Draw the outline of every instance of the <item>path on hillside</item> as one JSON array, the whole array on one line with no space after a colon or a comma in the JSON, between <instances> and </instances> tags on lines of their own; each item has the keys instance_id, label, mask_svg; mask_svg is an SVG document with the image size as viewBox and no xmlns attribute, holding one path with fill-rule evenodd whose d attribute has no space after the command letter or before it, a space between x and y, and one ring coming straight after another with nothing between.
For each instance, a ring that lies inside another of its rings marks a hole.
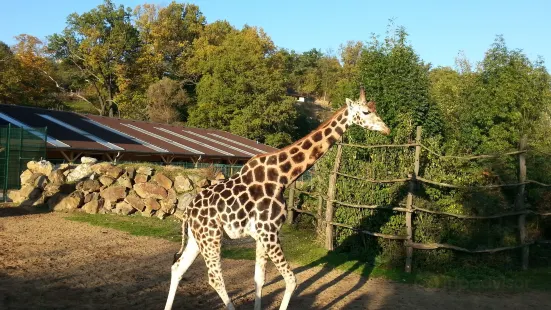
<instances>
[{"instance_id":1,"label":"path on hillside","mask_svg":"<svg viewBox=\"0 0 551 310\"><path fill-rule=\"evenodd\" d=\"M179 247L178 243L147 237L136 237L119 231L66 220L63 214L24 214L0 208L0 309L163 309L169 284L172 255ZM499 294L475 294L435 290L378 279L367 280L357 275L317 267L308 269L295 267L299 284L297 292L291 301L290 309L471 309L544 309L551 304L550 294L543 292L535 292L511 295ZM192 266L181 283L176 298L174 309L222 309L222 304L214 291L208 284L203 259L198 259ZM228 259L223 261L224 274L228 291L238 309L253 309L254 261ZM277 309L282 296L284 283L273 266L269 263L264 292L264 309Z\"/></svg>"}]
</instances>

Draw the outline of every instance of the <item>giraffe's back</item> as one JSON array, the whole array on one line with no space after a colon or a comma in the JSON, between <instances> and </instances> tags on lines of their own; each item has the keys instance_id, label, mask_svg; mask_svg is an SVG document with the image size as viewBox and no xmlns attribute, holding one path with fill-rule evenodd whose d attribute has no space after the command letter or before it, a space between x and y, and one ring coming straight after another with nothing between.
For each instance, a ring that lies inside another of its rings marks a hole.
<instances>
[{"instance_id":1,"label":"giraffe's back","mask_svg":"<svg viewBox=\"0 0 551 310\"><path fill-rule=\"evenodd\" d=\"M280 227L284 220L286 214L283 196L283 186L274 182L258 182L248 179L246 175L237 174L218 184L210 186L200 192L190 205L190 223L195 229L204 230L205 223L209 229L219 229L221 226L231 239L241 238L249 235L256 239L259 230L269 230Z\"/></svg>"}]
</instances>

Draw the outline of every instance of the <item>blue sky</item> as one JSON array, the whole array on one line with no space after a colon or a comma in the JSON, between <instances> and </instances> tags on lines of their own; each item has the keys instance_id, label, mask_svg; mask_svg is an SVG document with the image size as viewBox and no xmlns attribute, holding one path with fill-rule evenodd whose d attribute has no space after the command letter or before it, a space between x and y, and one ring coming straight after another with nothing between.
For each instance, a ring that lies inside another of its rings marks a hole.
<instances>
[{"instance_id":1,"label":"blue sky","mask_svg":"<svg viewBox=\"0 0 551 310\"><path fill-rule=\"evenodd\" d=\"M188 1L197 4L209 22L224 18L238 28L246 24L262 27L277 46L302 52L314 48L337 51L340 44L349 40L368 41L373 33L384 36L389 19L394 19L396 25L403 25L410 35L409 40L423 60L437 66L453 66L455 58L461 50L472 61L480 61L498 33L503 35L509 48L521 49L534 61L538 55L544 58L549 69L551 61L551 43L549 39L551 27L551 1L541 0L500 0L461 0L449 1L439 0L365 1L285 0L271 1L235 0L231 1L213 0ZM100 4L102 0L5 0L0 11L0 40L13 45L15 35L26 33L42 38L50 34L61 31L64 27L67 15L73 12L82 13ZM139 0L119 0L114 3L132 7L147 2L167 5L171 1Z\"/></svg>"}]
</instances>

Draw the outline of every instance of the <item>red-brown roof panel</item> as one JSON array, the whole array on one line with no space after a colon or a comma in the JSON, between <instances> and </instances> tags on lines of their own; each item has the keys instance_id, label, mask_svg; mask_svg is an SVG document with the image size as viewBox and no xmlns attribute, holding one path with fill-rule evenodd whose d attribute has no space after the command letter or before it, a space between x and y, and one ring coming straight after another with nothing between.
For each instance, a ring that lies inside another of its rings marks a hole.
<instances>
[{"instance_id":1,"label":"red-brown roof panel","mask_svg":"<svg viewBox=\"0 0 551 310\"><path fill-rule=\"evenodd\" d=\"M277 149L219 130L182 127L163 124L91 115L86 115L69 112L49 110L30 107L7 105L0 105L0 112L7 116L3 119L0 114L0 124L12 122L34 127L48 127L48 135L61 142L47 146L54 148L69 148L77 150L115 151L136 153L180 155L194 157L227 158L246 159L256 155L274 151Z\"/></svg>"}]
</instances>

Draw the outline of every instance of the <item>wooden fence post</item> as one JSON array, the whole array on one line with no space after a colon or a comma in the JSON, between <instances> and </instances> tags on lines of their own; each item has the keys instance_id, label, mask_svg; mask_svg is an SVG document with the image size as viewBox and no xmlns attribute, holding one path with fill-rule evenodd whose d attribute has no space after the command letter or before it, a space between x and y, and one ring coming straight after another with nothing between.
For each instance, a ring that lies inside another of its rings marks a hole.
<instances>
[{"instance_id":1,"label":"wooden fence post","mask_svg":"<svg viewBox=\"0 0 551 310\"><path fill-rule=\"evenodd\" d=\"M293 224L295 216L295 213L293 209L295 207L294 202L295 195L296 181L289 186L289 194L287 206L288 211L287 212L287 224Z\"/></svg>"},{"instance_id":2,"label":"wooden fence post","mask_svg":"<svg viewBox=\"0 0 551 310\"><path fill-rule=\"evenodd\" d=\"M331 223L333 220L334 211L333 206L333 202L335 198L336 190L336 185L337 175L340 165L342 153L342 145L338 143L336 157L335 159L334 168L329 180L326 209L325 219L326 229L326 238L325 245L327 250L333 250L334 246L333 242L334 234L333 226Z\"/></svg>"},{"instance_id":3,"label":"wooden fence post","mask_svg":"<svg viewBox=\"0 0 551 310\"><path fill-rule=\"evenodd\" d=\"M318 197L317 216L317 223L316 221L317 231L318 235L320 235L323 230L323 218L322 220L323 212L323 198L320 194Z\"/></svg>"},{"instance_id":4,"label":"wooden fence post","mask_svg":"<svg viewBox=\"0 0 551 310\"><path fill-rule=\"evenodd\" d=\"M522 269L527 271L529 262L529 247L526 243L526 214L521 214L518 219L519 235L520 243L523 245L522 250ZM520 184L526 182L526 153L519 153L519 163L518 180ZM515 207L519 210L525 209L524 208L525 188L525 184L519 185L516 199L515 203ZM527 144L527 136L526 134L521 137L519 148L520 151L525 151Z\"/></svg>"},{"instance_id":5,"label":"wooden fence post","mask_svg":"<svg viewBox=\"0 0 551 310\"><path fill-rule=\"evenodd\" d=\"M413 199L416 183L416 179L419 173L420 159L421 145L420 147L421 139L422 127L418 126L416 129L416 144L418 144L415 149L414 171L412 175L409 184L409 192L408 192L406 208L407 208L406 217L406 221L407 237L406 244L410 244L413 242L413 226L412 222L413 210ZM410 273L412 268L413 247L406 245L406 257L405 272Z\"/></svg>"}]
</instances>

